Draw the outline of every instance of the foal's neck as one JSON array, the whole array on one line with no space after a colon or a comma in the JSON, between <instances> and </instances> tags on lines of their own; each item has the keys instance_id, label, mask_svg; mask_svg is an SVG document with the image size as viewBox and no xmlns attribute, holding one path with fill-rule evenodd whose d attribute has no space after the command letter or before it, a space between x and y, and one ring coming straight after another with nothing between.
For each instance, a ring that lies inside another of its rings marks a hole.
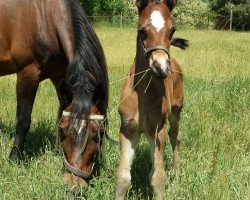
<instances>
[{"instance_id":1,"label":"foal's neck","mask_svg":"<svg viewBox=\"0 0 250 200\"><path fill-rule=\"evenodd\" d=\"M158 77L154 75L152 71L148 71L146 75L143 73L137 76L135 76L134 82L135 90L137 93L141 102L141 103L145 104L145 106L149 104L150 105L154 104L155 105L161 105L162 99L164 99L168 96L168 89L166 80ZM145 67L141 65L137 65L136 67L135 65L135 73L142 71L143 70L140 69Z\"/></svg>"},{"instance_id":2,"label":"foal's neck","mask_svg":"<svg viewBox=\"0 0 250 200\"><path fill-rule=\"evenodd\" d=\"M135 61L135 71L134 73L139 75L136 75L134 81L134 85L137 85L136 90L140 93L144 93L145 96L149 96L145 94L147 94L151 95L162 96L166 94L166 79L161 78L156 76L152 71L149 66L148 62L142 48L141 47L139 41L137 41L137 47Z\"/></svg>"}]
</instances>

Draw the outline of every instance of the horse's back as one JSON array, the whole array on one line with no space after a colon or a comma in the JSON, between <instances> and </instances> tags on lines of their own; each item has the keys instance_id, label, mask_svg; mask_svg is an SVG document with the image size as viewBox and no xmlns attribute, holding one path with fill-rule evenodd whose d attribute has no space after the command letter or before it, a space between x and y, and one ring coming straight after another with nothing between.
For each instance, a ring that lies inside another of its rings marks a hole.
<instances>
[{"instance_id":1,"label":"horse's back","mask_svg":"<svg viewBox=\"0 0 250 200\"><path fill-rule=\"evenodd\" d=\"M50 13L54 3L54 0L51 4L51 8L49 5L48 0L35 1L25 0L10 0L6 1L0 0L0 75L3 75L15 73L19 71L24 67L34 62L39 62L38 58L42 60L50 53L51 49L58 51L59 47L57 42L56 33L53 29L51 17Z\"/></svg>"},{"instance_id":2,"label":"horse's back","mask_svg":"<svg viewBox=\"0 0 250 200\"><path fill-rule=\"evenodd\" d=\"M12 25L15 21L11 20L14 16L15 19L16 9L14 5L13 7L13 0L8 1L2 0L0 2L0 76L3 75L8 74L15 73L16 69L16 65L12 62L12 58L10 50L11 41L10 40L12 33Z\"/></svg>"}]
</instances>

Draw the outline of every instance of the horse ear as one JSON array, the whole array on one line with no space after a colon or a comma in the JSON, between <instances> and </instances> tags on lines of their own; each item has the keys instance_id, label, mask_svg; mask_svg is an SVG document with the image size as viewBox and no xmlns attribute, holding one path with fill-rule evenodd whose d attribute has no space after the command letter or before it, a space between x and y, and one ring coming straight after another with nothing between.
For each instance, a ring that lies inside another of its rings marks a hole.
<instances>
[{"instance_id":1,"label":"horse ear","mask_svg":"<svg viewBox=\"0 0 250 200\"><path fill-rule=\"evenodd\" d=\"M163 0L163 1L167 6L169 8L170 12L176 7L177 3L178 0Z\"/></svg>"},{"instance_id":2,"label":"horse ear","mask_svg":"<svg viewBox=\"0 0 250 200\"><path fill-rule=\"evenodd\" d=\"M139 10L139 7L141 7L141 5L143 1L144 0L134 0L134 2Z\"/></svg>"},{"instance_id":3,"label":"horse ear","mask_svg":"<svg viewBox=\"0 0 250 200\"><path fill-rule=\"evenodd\" d=\"M151 0L134 0L135 3L138 9L139 14L141 14L142 10L143 11L150 1Z\"/></svg>"},{"instance_id":4,"label":"horse ear","mask_svg":"<svg viewBox=\"0 0 250 200\"><path fill-rule=\"evenodd\" d=\"M141 14L141 13L150 2L162 2L166 4L170 11L170 12L176 7L178 0L134 0L135 3L138 9L139 14Z\"/></svg>"}]
</instances>

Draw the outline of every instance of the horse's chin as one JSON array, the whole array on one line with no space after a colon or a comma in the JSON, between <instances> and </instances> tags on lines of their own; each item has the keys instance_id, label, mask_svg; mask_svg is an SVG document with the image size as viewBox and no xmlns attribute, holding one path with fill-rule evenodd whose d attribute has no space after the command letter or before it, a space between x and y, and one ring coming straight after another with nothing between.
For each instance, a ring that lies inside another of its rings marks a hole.
<instances>
[{"instance_id":1,"label":"horse's chin","mask_svg":"<svg viewBox=\"0 0 250 200\"><path fill-rule=\"evenodd\" d=\"M167 78L170 74L171 73L154 73L156 72L153 73L155 77L159 79L163 79Z\"/></svg>"},{"instance_id":2,"label":"horse's chin","mask_svg":"<svg viewBox=\"0 0 250 200\"><path fill-rule=\"evenodd\" d=\"M87 183L84 179L74 175L74 174L67 172L65 172L64 175L63 180L64 184L70 188L77 187L81 187L86 189L88 188L88 184Z\"/></svg>"},{"instance_id":3,"label":"horse's chin","mask_svg":"<svg viewBox=\"0 0 250 200\"><path fill-rule=\"evenodd\" d=\"M156 78L163 79L168 78L166 77L170 76L171 73L170 70L165 71L167 72L158 71L155 69L151 68L152 75L153 74Z\"/></svg>"},{"instance_id":4,"label":"horse's chin","mask_svg":"<svg viewBox=\"0 0 250 200\"><path fill-rule=\"evenodd\" d=\"M168 74L159 74L161 75L157 74L156 77L160 79L164 79L168 77Z\"/></svg>"}]
</instances>

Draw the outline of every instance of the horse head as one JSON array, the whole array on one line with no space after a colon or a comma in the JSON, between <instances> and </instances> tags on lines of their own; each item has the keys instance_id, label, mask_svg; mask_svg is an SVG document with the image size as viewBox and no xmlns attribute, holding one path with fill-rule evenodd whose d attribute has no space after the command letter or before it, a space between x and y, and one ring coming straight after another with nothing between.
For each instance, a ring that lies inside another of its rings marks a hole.
<instances>
[{"instance_id":1,"label":"horse head","mask_svg":"<svg viewBox=\"0 0 250 200\"><path fill-rule=\"evenodd\" d=\"M62 89L65 105L59 125L61 129L61 140L63 148L64 161L64 165L67 171L65 177L66 185L85 184L92 174L98 154L100 155L100 151L105 128L108 102L108 80L106 63L103 50L99 40L80 5L79 1L70 1L71 14L74 37L75 41L74 46L75 47L72 59L69 59L69 65L68 65L65 79L65 83L62 87Z\"/></svg>"},{"instance_id":2,"label":"horse head","mask_svg":"<svg viewBox=\"0 0 250 200\"><path fill-rule=\"evenodd\" d=\"M174 21L171 16L171 12L176 5L178 0L162 0L164 1L156 0L137 0L136 3L138 9L139 15L138 29L137 44L137 49L138 53L143 54L146 59L148 67L153 71L156 76L161 77L166 77L169 73L171 65L170 48L171 45L184 49L188 46L188 41L184 39L178 38L173 38L174 33L176 29Z\"/></svg>"},{"instance_id":3,"label":"horse head","mask_svg":"<svg viewBox=\"0 0 250 200\"><path fill-rule=\"evenodd\" d=\"M77 185L87 186L87 182L91 176L93 172L97 156L101 156L101 152L102 142L104 134L106 122L103 113L99 99L93 98L86 98L78 99L65 88L63 92L64 99L66 102L66 107L62 114L62 117L59 123L59 126L61 130L60 134L63 148L64 165L67 171L64 175L64 181L68 186ZM77 112L76 111L80 108L73 104L78 104L74 101L77 101L81 104L86 104L82 107L85 109L82 115Z\"/></svg>"}]
</instances>

